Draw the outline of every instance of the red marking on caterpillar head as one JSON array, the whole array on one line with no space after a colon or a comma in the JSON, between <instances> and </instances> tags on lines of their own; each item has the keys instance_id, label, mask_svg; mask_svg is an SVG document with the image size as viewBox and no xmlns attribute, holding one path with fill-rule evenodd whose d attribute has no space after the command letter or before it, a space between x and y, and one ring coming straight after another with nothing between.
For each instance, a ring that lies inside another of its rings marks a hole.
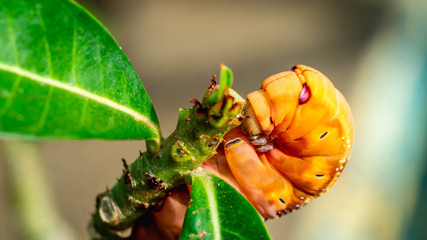
<instances>
[{"instance_id":1,"label":"red marking on caterpillar head","mask_svg":"<svg viewBox=\"0 0 427 240\"><path fill-rule=\"evenodd\" d=\"M304 82L303 87L299 96L299 103L300 105L305 103L310 99L311 95L311 91L309 87L308 87L306 82L305 84Z\"/></svg>"}]
</instances>

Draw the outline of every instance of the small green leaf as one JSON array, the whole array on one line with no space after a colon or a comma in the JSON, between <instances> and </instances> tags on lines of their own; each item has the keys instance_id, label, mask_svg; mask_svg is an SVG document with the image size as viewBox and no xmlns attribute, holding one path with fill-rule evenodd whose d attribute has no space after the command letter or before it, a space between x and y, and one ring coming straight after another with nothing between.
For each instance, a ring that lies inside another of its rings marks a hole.
<instances>
[{"instance_id":1,"label":"small green leaf","mask_svg":"<svg viewBox=\"0 0 427 240\"><path fill-rule=\"evenodd\" d=\"M161 136L158 120L150 99L136 73L125 55L107 30L92 16L84 9L72 1L64 0L16 1L0 0L0 136L40 139L59 139L63 138L80 139L98 138L103 139L151 139L158 142Z\"/></svg>"},{"instance_id":2,"label":"small green leaf","mask_svg":"<svg viewBox=\"0 0 427 240\"><path fill-rule=\"evenodd\" d=\"M223 64L221 64L220 67L221 68L220 83L221 86L219 87L224 89L226 88L230 88L232 86L233 82L233 74L230 68Z\"/></svg>"},{"instance_id":3,"label":"small green leaf","mask_svg":"<svg viewBox=\"0 0 427 240\"><path fill-rule=\"evenodd\" d=\"M214 175L210 174L205 171L197 171L192 177L192 182L191 199L186 214L180 240L189 239L213 239L217 240L224 239L246 239L244 240L252 239L256 240L267 239L271 239L260 216L253 206L238 192L224 181Z\"/></svg>"},{"instance_id":4,"label":"small green leaf","mask_svg":"<svg viewBox=\"0 0 427 240\"><path fill-rule=\"evenodd\" d=\"M207 97L206 102L209 104L213 105L221 101L224 95L225 90L231 88L231 87L233 83L233 74L230 68L223 64L220 64L221 73L220 74L219 87L209 95Z\"/></svg>"}]
</instances>

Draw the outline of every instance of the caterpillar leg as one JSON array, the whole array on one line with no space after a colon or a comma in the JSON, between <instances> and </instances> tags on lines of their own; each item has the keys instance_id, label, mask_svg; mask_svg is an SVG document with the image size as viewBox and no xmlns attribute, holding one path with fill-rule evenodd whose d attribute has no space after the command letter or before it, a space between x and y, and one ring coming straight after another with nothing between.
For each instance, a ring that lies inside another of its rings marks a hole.
<instances>
[{"instance_id":1,"label":"caterpillar leg","mask_svg":"<svg viewBox=\"0 0 427 240\"><path fill-rule=\"evenodd\" d=\"M270 165L265 154L258 154L248 139L239 128L236 128L225 136L225 154L228 165L237 183L246 197L265 218L269 218L276 217L278 212L284 211L291 205L295 205L295 202L301 202L301 199L295 196L293 187L290 181L284 177Z\"/></svg>"},{"instance_id":2,"label":"caterpillar leg","mask_svg":"<svg viewBox=\"0 0 427 240\"><path fill-rule=\"evenodd\" d=\"M243 194L242 190L239 185L236 181L227 163L227 161L223 151L219 149L218 153L208 160L201 164L201 167L208 170L212 172L228 183L228 184L232 186L242 194Z\"/></svg>"}]
</instances>

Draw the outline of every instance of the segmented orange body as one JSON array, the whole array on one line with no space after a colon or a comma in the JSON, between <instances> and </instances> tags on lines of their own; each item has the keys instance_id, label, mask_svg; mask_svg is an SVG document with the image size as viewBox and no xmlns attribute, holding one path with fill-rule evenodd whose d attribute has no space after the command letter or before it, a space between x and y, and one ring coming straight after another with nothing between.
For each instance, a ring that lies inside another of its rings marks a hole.
<instances>
[{"instance_id":1,"label":"segmented orange body","mask_svg":"<svg viewBox=\"0 0 427 240\"><path fill-rule=\"evenodd\" d=\"M298 65L287 71L271 76L264 81L260 90L247 94L248 103L245 112L246 118L241 127L233 130L225 136L224 152L227 166L213 170L221 175L227 175L229 182L241 191L265 218L269 218L289 212L302 206L328 189L341 173L348 160L353 142L353 119L348 103L327 77L315 69L302 65ZM218 156L206 164L212 171L212 161L216 161L217 166L220 162Z\"/></svg>"}]
</instances>

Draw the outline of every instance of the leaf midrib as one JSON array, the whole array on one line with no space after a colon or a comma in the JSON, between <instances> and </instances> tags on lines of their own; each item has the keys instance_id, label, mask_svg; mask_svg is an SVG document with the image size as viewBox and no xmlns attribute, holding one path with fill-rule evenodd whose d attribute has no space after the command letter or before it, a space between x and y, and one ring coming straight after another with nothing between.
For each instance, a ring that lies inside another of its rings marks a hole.
<instances>
[{"instance_id":1,"label":"leaf midrib","mask_svg":"<svg viewBox=\"0 0 427 240\"><path fill-rule=\"evenodd\" d=\"M213 227L213 239L217 240L221 240L221 232L220 227L221 229L220 222L218 212L218 207L217 200L215 194L215 190L213 186L212 187L213 181L209 180L207 176L203 176L202 178L201 176L202 182L205 186L205 190L207 195L209 206L210 211L211 215L211 219Z\"/></svg>"},{"instance_id":2,"label":"leaf midrib","mask_svg":"<svg viewBox=\"0 0 427 240\"><path fill-rule=\"evenodd\" d=\"M0 70L18 75L26 78L30 80L48 85L54 87L76 94L104 105L127 114L133 117L137 121L143 122L148 126L155 132L157 137L161 136L156 125L146 117L134 110L130 108L106 98L87 91L83 89L73 86L68 85L56 79L46 77L38 75L18 67L1 63L0 64Z\"/></svg>"}]
</instances>

